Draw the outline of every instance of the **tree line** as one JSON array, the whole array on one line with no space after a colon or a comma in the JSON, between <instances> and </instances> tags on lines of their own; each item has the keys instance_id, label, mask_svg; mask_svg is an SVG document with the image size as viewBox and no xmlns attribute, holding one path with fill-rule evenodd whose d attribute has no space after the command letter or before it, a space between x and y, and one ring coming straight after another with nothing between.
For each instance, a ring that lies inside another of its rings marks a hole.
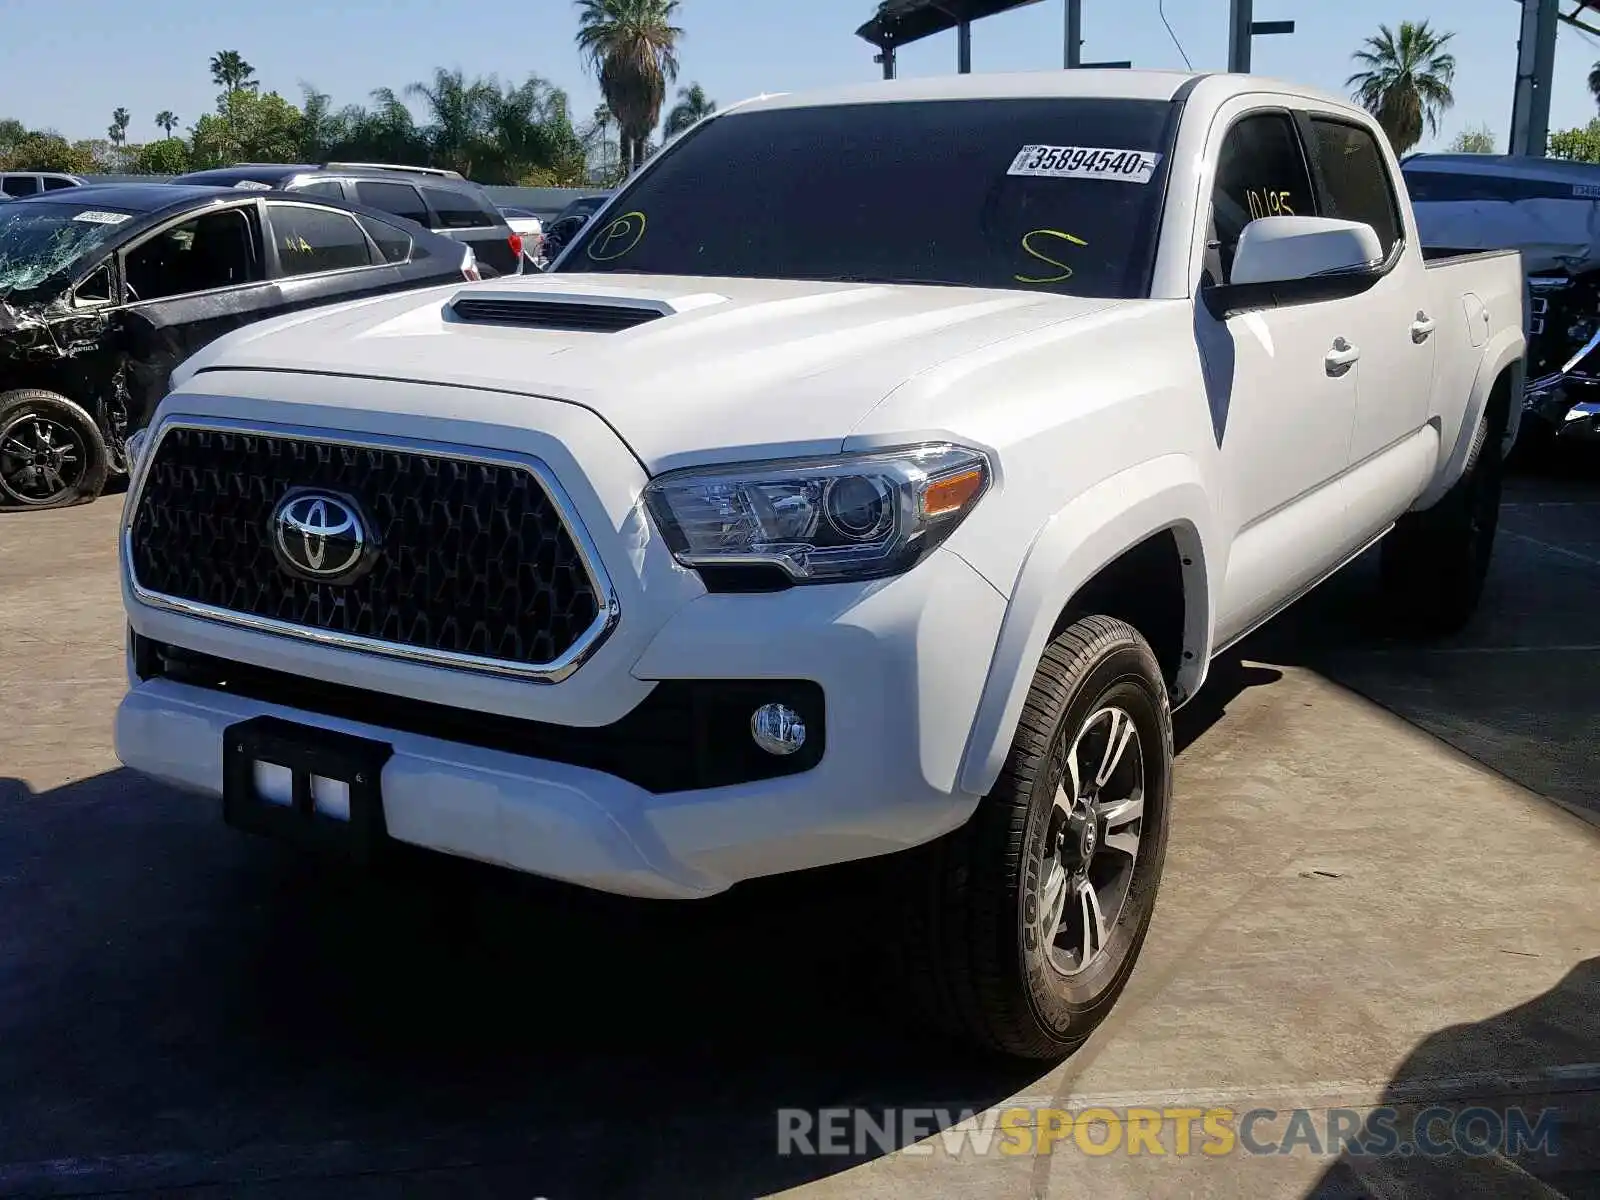
<instances>
[{"instance_id":1,"label":"tree line","mask_svg":"<svg viewBox=\"0 0 1600 1200\"><path fill-rule=\"evenodd\" d=\"M600 84L604 102L585 120L574 119L567 93L534 73L518 84L441 68L428 80L372 92L368 103L337 106L330 95L304 83L299 105L263 88L254 67L236 50L221 50L209 60L210 77L219 88L214 111L201 115L183 137L176 134L180 117L164 108L153 118L164 137L139 145L127 141L132 118L126 106L114 110L105 138L71 141L50 129L31 129L15 119L0 119L0 170L48 170L84 174L172 174L241 162L375 161L448 168L483 183L534 186L610 185L647 158L663 142L717 108L698 83L679 89L676 103L663 115L669 88L678 77L679 0L578 0L580 24L576 48Z\"/></svg>"}]
</instances>

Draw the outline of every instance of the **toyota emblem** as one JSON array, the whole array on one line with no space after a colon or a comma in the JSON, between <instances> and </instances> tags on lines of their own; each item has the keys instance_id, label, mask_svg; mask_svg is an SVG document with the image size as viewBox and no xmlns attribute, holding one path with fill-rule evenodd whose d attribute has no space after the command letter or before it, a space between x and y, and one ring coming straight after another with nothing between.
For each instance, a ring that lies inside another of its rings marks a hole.
<instances>
[{"instance_id":1,"label":"toyota emblem","mask_svg":"<svg viewBox=\"0 0 1600 1200\"><path fill-rule=\"evenodd\" d=\"M351 583L369 569L376 542L354 499L318 490L300 490L288 493L274 509L271 519L271 542L278 562L287 573L313 583Z\"/></svg>"}]
</instances>

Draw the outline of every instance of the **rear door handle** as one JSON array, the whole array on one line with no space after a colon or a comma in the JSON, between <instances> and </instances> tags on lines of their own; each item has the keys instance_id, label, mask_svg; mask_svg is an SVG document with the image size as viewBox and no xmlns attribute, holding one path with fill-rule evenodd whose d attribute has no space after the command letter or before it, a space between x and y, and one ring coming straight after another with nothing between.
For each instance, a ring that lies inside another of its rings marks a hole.
<instances>
[{"instance_id":1,"label":"rear door handle","mask_svg":"<svg viewBox=\"0 0 1600 1200\"><path fill-rule=\"evenodd\" d=\"M1436 322L1425 313L1419 311L1415 320L1411 326L1411 333L1413 342L1419 344L1424 343L1436 328Z\"/></svg>"},{"instance_id":2,"label":"rear door handle","mask_svg":"<svg viewBox=\"0 0 1600 1200\"><path fill-rule=\"evenodd\" d=\"M1325 358L1326 371L1330 376L1339 377L1346 373L1360 359L1361 353L1359 348L1353 347L1343 338L1337 338Z\"/></svg>"}]
</instances>

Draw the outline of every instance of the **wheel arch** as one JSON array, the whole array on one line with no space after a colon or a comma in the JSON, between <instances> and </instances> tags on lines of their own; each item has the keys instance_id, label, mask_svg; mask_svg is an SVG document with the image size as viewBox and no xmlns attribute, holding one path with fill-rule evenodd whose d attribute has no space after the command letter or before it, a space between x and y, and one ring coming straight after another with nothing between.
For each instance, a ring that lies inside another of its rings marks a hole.
<instances>
[{"instance_id":1,"label":"wheel arch","mask_svg":"<svg viewBox=\"0 0 1600 1200\"><path fill-rule=\"evenodd\" d=\"M1486 347L1467 397L1460 425L1453 430L1446 423L1440 430L1445 439L1441 447L1439 468L1429 486L1413 507L1417 509L1428 509L1443 496L1461 475L1465 468L1479 422L1486 412L1492 412L1496 420L1499 438L1502 457L1510 453L1520 427L1521 406L1518 401L1526 383L1526 341L1520 328L1509 328L1501 331Z\"/></svg>"},{"instance_id":2,"label":"wheel arch","mask_svg":"<svg viewBox=\"0 0 1600 1200\"><path fill-rule=\"evenodd\" d=\"M1167 455L1119 472L1083 493L1043 526L1031 545L1013 588L961 764L959 785L966 794L986 795L1001 771L1039 661L1049 640L1079 616L1095 613L1116 617L1138 628L1155 649L1176 702L1192 694L1203 680L1211 640L1214 580L1220 578L1211 529L1211 502L1196 463L1185 455Z\"/></svg>"}]
</instances>

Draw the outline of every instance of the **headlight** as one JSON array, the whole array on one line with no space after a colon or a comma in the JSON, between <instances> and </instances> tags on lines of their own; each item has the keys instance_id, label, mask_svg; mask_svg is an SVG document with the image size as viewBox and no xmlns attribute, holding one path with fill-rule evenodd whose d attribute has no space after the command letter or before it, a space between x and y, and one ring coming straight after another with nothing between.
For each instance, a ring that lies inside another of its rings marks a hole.
<instances>
[{"instance_id":1,"label":"headlight","mask_svg":"<svg viewBox=\"0 0 1600 1200\"><path fill-rule=\"evenodd\" d=\"M950 535L983 495L990 484L990 465L982 452L947 444L930 444L897 450L668 472L649 482L643 494L649 510L678 562L696 568L760 566L780 568L794 583L880 578L906 571Z\"/></svg>"}]
</instances>

